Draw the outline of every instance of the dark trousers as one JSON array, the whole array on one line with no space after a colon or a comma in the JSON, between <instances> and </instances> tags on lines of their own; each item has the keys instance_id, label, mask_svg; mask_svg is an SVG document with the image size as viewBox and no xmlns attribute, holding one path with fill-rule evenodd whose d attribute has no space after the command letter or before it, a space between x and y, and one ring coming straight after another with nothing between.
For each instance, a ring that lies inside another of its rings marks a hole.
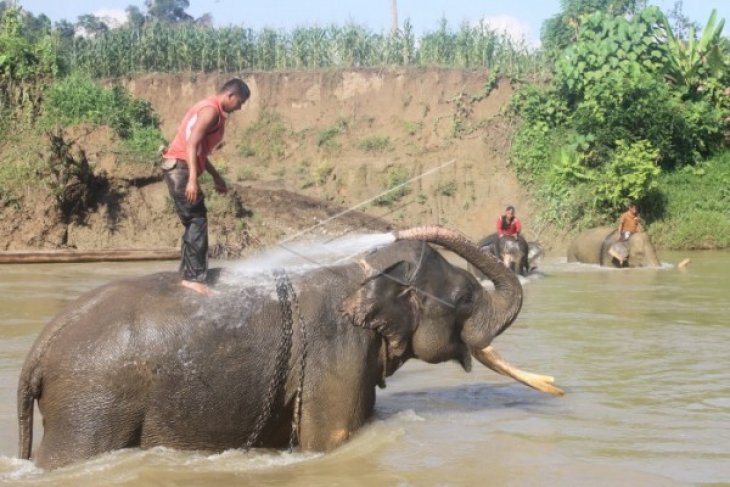
<instances>
[{"instance_id":1,"label":"dark trousers","mask_svg":"<svg viewBox=\"0 0 730 487\"><path fill-rule=\"evenodd\" d=\"M165 180L177 214L184 227L184 232L182 238L180 272L184 280L199 282L205 282L207 277L208 261L208 244L207 211L204 200L204 194L199 189L197 198L192 204L185 198L185 190L189 176L187 165L184 161L178 161L172 169L165 171Z\"/></svg>"}]
</instances>

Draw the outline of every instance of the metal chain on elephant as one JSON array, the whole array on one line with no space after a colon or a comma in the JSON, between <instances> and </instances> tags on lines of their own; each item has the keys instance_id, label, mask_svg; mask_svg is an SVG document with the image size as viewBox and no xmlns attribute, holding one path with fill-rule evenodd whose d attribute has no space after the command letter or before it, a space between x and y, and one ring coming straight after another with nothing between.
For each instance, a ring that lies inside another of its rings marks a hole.
<instances>
[{"instance_id":1,"label":"metal chain on elephant","mask_svg":"<svg viewBox=\"0 0 730 487\"><path fill-rule=\"evenodd\" d=\"M245 450L250 449L259 438L267 422L271 416L272 408L277 396L284 386L288 375L288 364L291 353L294 323L293 324L292 301L297 310L297 316L300 326L301 350L299 361L299 378L295 396L289 447L290 452L298 440L304 378L304 372L306 356L306 327L296 293L284 270L278 270L274 273L276 281L276 289L282 315L281 341L276 352L274 375L269 385L262 409L252 431L244 445Z\"/></svg>"},{"instance_id":2,"label":"metal chain on elephant","mask_svg":"<svg viewBox=\"0 0 730 487\"><path fill-rule=\"evenodd\" d=\"M286 274L280 270L275 271L276 289L282 314L281 341L276 352L274 373L265 397L263 405L255 424L244 445L245 450L250 449L259 438L264 427L270 418L273 406L279 392L284 386L288 373L288 364L291 351L293 328L293 322L291 306L289 299L289 291L290 285Z\"/></svg>"},{"instance_id":3,"label":"metal chain on elephant","mask_svg":"<svg viewBox=\"0 0 730 487\"><path fill-rule=\"evenodd\" d=\"M304 383L304 376L307 347L306 323L303 317L301 308L295 291L290 281L287 278L288 289L291 295L293 303L297 310L297 315L300 327L300 341L301 351L299 359L299 379L296 393L292 418L292 424L289 445L289 451L291 452L295 444L299 442L299 437L301 414L302 399Z\"/></svg>"}]
</instances>

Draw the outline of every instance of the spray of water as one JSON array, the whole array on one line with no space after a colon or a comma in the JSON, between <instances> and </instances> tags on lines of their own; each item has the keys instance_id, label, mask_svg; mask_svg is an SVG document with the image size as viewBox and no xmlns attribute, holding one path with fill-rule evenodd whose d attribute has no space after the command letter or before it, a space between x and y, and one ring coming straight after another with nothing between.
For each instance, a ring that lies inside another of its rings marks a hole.
<instances>
[{"instance_id":1,"label":"spray of water","mask_svg":"<svg viewBox=\"0 0 730 487\"><path fill-rule=\"evenodd\" d=\"M392 243L395 239L393 233L379 233L377 234L351 234L337 239L300 241L277 245L245 260L237 262L228 267L229 273L235 277L245 276L250 278L259 275L268 275L275 269L285 268L289 274L309 271L320 267L337 265L345 262L369 250Z\"/></svg>"},{"instance_id":2,"label":"spray of water","mask_svg":"<svg viewBox=\"0 0 730 487\"><path fill-rule=\"evenodd\" d=\"M278 242L275 247L230 267L228 276L237 278L244 276L255 279L259 277L268 276L275 269L286 269L288 273L304 272L315 268L340 264L368 250L393 242L396 238L390 233L349 235L345 237L323 241L310 240L306 241L297 240L302 236L340 217L374 201L390 192L398 190L405 186L440 170L454 163L455 158L436 167L422 173L401 184L357 204L320 222L313 226L300 231Z\"/></svg>"}]
</instances>

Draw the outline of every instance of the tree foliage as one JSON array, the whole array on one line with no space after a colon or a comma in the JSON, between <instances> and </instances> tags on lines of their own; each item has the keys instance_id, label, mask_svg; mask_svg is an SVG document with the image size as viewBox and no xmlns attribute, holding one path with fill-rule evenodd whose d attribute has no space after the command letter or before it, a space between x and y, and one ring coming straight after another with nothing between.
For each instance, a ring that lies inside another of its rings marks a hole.
<instances>
[{"instance_id":1,"label":"tree foliage","mask_svg":"<svg viewBox=\"0 0 730 487\"><path fill-rule=\"evenodd\" d=\"M185 11L189 6L189 0L145 0L145 5L147 8L147 14L150 19L165 23L191 22L194 18Z\"/></svg>"},{"instance_id":2,"label":"tree foliage","mask_svg":"<svg viewBox=\"0 0 730 487\"><path fill-rule=\"evenodd\" d=\"M671 171L694 164L717 153L730 139L730 101L720 93L728 93L728 57L720 34L723 24L713 11L702 35L697 39L692 28L686 41L674 36L665 15L657 7L649 7L627 16L639 2L616 2L613 10L605 7L612 2L564 2L563 18L573 19L571 40L557 53L552 83L543 90L525 90L514 98L512 106L521 116L523 124L516 138L512 158L523 179L538 185L550 208L547 212L556 220L575 219L597 223L595 216L616 214L628 199L642 200L658 212L656 181L663 170Z\"/></svg>"},{"instance_id":3,"label":"tree foliage","mask_svg":"<svg viewBox=\"0 0 730 487\"><path fill-rule=\"evenodd\" d=\"M694 26L689 26L689 36L685 41L675 35L666 17L661 18L665 29L668 53L666 68L666 74L671 83L683 90L686 96L693 97L700 88L714 88L714 86L707 86L707 81L720 79L727 67L725 57L721 49L721 35L725 22L724 18L717 22L717 11L713 9L703 32L699 38L696 37Z\"/></svg>"},{"instance_id":4,"label":"tree foliage","mask_svg":"<svg viewBox=\"0 0 730 487\"><path fill-rule=\"evenodd\" d=\"M43 36L35 43L23 36L24 18L22 10L16 7L8 7L4 10L0 24L0 109L14 108L19 111L28 110L32 114L36 113L40 105L41 81L51 79L56 73L58 68L55 50L54 42L50 35Z\"/></svg>"},{"instance_id":5,"label":"tree foliage","mask_svg":"<svg viewBox=\"0 0 730 487\"><path fill-rule=\"evenodd\" d=\"M545 21L541 30L541 39L543 46L547 51L557 53L568 47L577 40L580 31L584 16L590 15L596 12L602 12L612 16L625 16L632 15L645 6L646 0L561 0L561 12Z\"/></svg>"}]
</instances>

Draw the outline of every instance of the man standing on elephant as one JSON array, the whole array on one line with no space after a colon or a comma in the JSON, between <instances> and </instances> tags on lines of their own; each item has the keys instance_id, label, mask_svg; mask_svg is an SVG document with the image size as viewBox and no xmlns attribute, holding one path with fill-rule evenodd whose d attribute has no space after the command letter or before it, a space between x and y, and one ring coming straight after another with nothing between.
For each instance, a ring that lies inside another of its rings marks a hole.
<instances>
[{"instance_id":1,"label":"man standing on elephant","mask_svg":"<svg viewBox=\"0 0 730 487\"><path fill-rule=\"evenodd\" d=\"M226 183L207 157L222 141L227 114L237 111L250 97L250 89L242 79L234 78L225 83L217 93L204 99L193 105L184 116L173 141L163 155L165 159L163 166L166 182L177 213L185 229L182 238L180 271L183 279L182 285L197 292L208 296L212 294L206 283L208 262L208 246L207 213L203 194L199 186L199 177L206 169L213 178L215 190L221 194L227 191Z\"/></svg>"},{"instance_id":2,"label":"man standing on elephant","mask_svg":"<svg viewBox=\"0 0 730 487\"><path fill-rule=\"evenodd\" d=\"M511 236L519 236L522 226L520 220L515 215L515 210L513 206L507 206L503 215L499 217L496 223L498 237Z\"/></svg>"}]
</instances>

